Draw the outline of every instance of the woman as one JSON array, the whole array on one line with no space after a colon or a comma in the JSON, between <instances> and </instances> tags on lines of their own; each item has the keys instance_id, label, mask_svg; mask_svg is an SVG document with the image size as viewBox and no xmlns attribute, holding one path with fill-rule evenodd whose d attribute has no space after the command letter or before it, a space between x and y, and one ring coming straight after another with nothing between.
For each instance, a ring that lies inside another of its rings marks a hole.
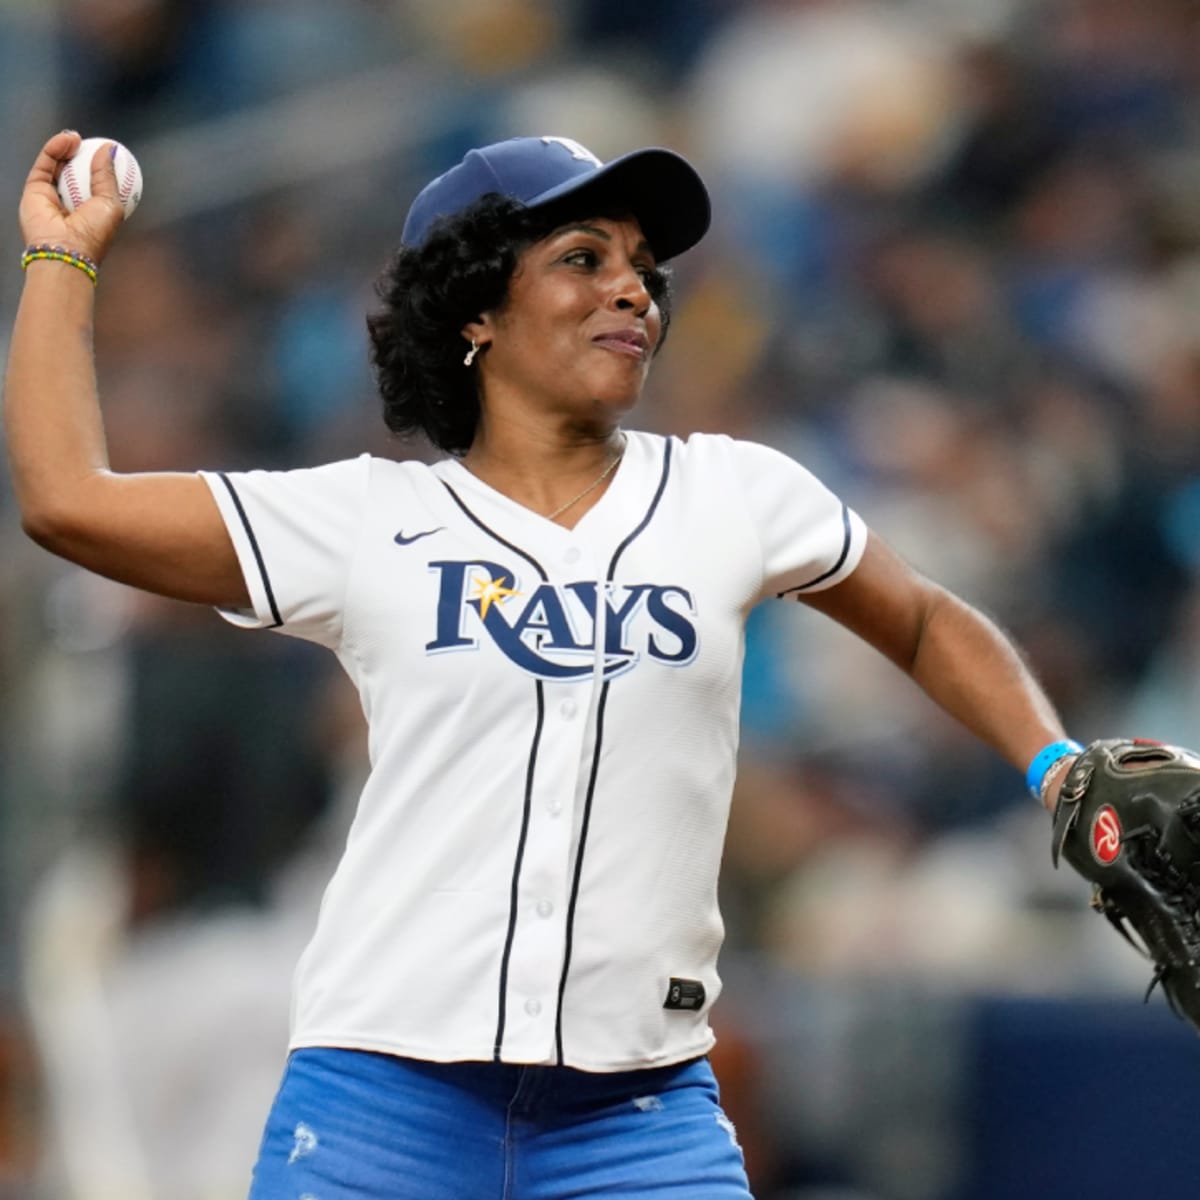
<instances>
[{"instance_id":1,"label":"woman","mask_svg":"<svg viewBox=\"0 0 1200 1200\"><path fill-rule=\"evenodd\" d=\"M415 200L368 326L389 428L426 433L448 456L432 466L369 457L286 473L116 475L108 470L91 357L93 278L121 222L111 167L103 152L93 163L93 199L69 215L58 204L53 179L80 139L66 131L42 148L20 203L28 275L10 349L6 417L15 486L27 532L47 548L92 570L168 596L215 605L235 624L278 629L332 648L360 689L370 726L372 773L295 984L290 1062L264 1136L252 1197L525 1198L688 1195L703 1200L749 1195L740 1156L705 1057L713 1042L706 1016L718 994L716 880L733 779L743 627L748 611L765 596L792 596L843 623L907 671L930 696L1029 776L1048 805L1073 751L1049 702L1004 636L980 614L907 566L848 508L799 465L765 447L705 435L682 441L623 431L668 325L669 291L661 263L696 243L708 227L708 195L691 166L668 150L642 150L605 165L569 138L521 138L473 151Z\"/></svg>"}]
</instances>

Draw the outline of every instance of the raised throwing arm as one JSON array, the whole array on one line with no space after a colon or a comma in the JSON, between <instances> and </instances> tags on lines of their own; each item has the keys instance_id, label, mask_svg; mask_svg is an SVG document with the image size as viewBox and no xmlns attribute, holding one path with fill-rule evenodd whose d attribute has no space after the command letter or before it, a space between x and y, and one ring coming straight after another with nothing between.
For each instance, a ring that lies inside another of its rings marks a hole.
<instances>
[{"instance_id":1,"label":"raised throwing arm","mask_svg":"<svg viewBox=\"0 0 1200 1200\"><path fill-rule=\"evenodd\" d=\"M93 361L93 320L96 286L87 271L59 258L35 258L27 263L25 283L13 331L5 381L4 412L7 447L15 492L25 532L50 551L100 574L166 596L212 604L242 606L249 601L232 544L206 484L198 475L179 473L117 474L109 466ZM70 256L100 265L124 218L108 149L100 149L92 164L92 197L70 214L61 207L55 185L57 173L81 143L78 133L66 130L46 142L26 180L18 214L25 246L62 247Z\"/></svg>"}]
</instances>

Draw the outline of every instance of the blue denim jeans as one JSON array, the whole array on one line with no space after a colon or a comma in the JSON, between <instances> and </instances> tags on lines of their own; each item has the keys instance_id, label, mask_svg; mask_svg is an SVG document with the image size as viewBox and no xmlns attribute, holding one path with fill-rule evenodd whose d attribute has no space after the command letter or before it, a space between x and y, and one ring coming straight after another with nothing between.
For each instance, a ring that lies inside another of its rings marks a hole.
<instances>
[{"instance_id":1,"label":"blue denim jeans","mask_svg":"<svg viewBox=\"0 0 1200 1200\"><path fill-rule=\"evenodd\" d=\"M321 1048L293 1051L267 1123L249 1200L561 1200L620 1196L645 1200L749 1200L750 1193L733 1127L720 1108L716 1082L706 1059L660 1068L603 1074L558 1067L476 1063L439 1064L359 1051Z\"/></svg>"}]
</instances>

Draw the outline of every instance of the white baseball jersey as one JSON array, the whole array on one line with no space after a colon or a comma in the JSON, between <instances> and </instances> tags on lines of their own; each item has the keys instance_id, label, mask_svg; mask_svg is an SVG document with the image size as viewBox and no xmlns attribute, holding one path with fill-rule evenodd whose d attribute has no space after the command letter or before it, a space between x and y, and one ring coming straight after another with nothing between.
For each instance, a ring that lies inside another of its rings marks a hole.
<instances>
[{"instance_id":1,"label":"white baseball jersey","mask_svg":"<svg viewBox=\"0 0 1200 1200\"><path fill-rule=\"evenodd\" d=\"M772 449L719 436L696 435L686 441L633 432L607 491L570 531L490 489L454 459L429 465L369 457L304 470L205 475L235 542L254 612L224 614L236 624L276 629L332 648L358 688L368 721L371 770L345 848L294 981L291 1045L353 1047L426 1059L554 1063L601 1072L668 1064L703 1054L714 1042L706 1016L720 989L715 963L724 932L717 905L717 880L734 776L745 618L759 599L826 588L852 572L867 540L863 522L805 469Z\"/></svg>"}]
</instances>

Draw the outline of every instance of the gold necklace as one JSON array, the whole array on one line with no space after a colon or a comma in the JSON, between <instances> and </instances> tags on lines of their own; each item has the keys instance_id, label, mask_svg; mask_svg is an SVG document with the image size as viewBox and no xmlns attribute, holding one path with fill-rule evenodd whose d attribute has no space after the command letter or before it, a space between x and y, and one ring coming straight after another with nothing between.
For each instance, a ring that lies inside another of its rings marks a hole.
<instances>
[{"instance_id":1,"label":"gold necklace","mask_svg":"<svg viewBox=\"0 0 1200 1200\"><path fill-rule=\"evenodd\" d=\"M552 521L593 491L611 474L623 457L626 448L627 440L623 434L621 447L599 476L578 494L546 516L546 520Z\"/></svg>"}]
</instances>

